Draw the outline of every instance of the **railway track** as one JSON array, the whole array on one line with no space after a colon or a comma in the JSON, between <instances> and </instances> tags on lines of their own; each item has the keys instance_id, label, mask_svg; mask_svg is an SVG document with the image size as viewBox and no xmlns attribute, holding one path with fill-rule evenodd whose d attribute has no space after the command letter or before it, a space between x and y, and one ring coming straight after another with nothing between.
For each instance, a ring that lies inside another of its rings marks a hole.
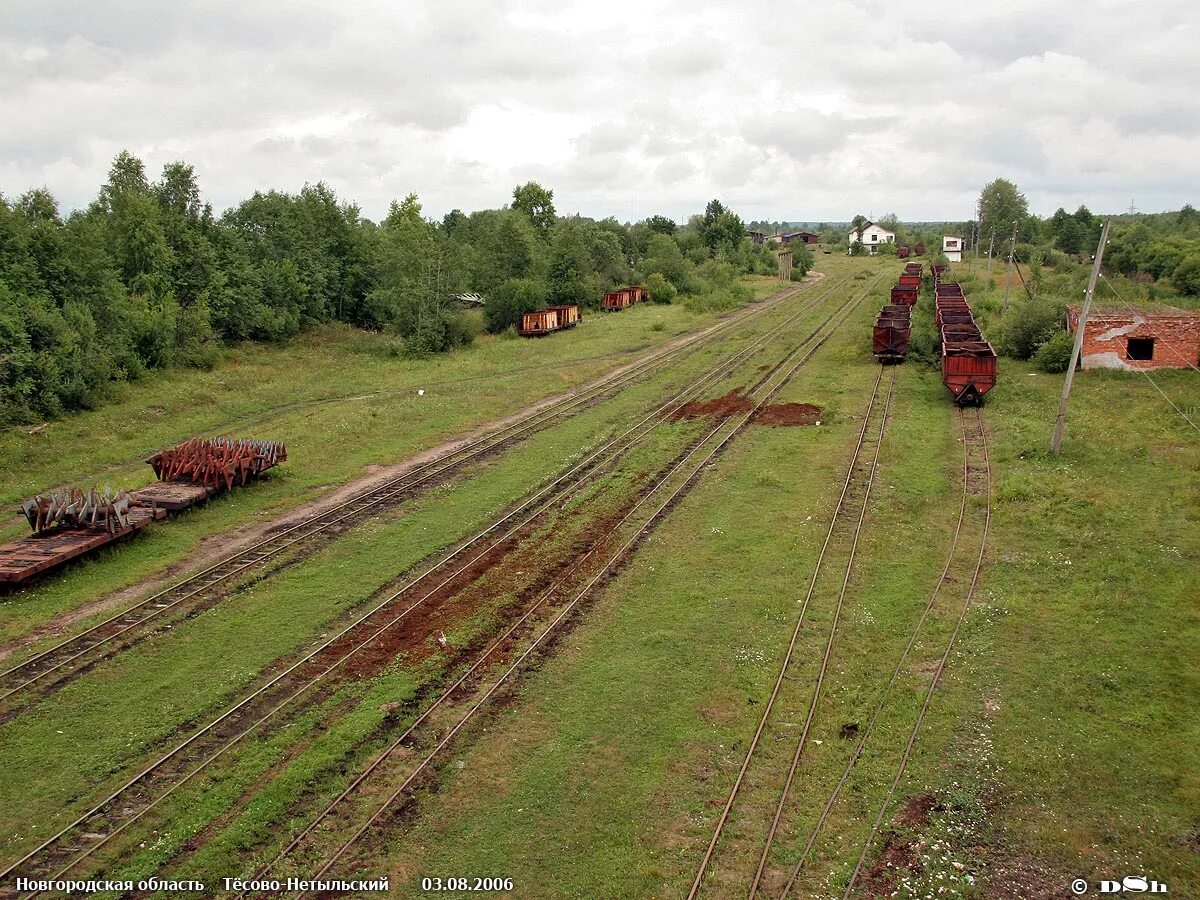
<instances>
[{"instance_id":1,"label":"railway track","mask_svg":"<svg viewBox=\"0 0 1200 900\"><path fill-rule=\"evenodd\" d=\"M863 419L834 510L773 687L700 863L688 895L689 900L699 895L709 868L777 706L785 702L785 687L801 637L817 596L830 600L833 610L825 646L804 716L804 724L787 772L750 887L749 897L756 895L811 728L820 700L843 606L878 467L879 453L887 425L897 370L892 369L882 403L880 396L885 370L881 365L863 413ZM844 566L829 573L826 562L839 555L844 559Z\"/></svg>"},{"instance_id":2,"label":"railway track","mask_svg":"<svg viewBox=\"0 0 1200 900\"><path fill-rule=\"evenodd\" d=\"M985 423L981 411L977 406L970 412L959 410L964 444L963 503L947 563L930 602L931 607L944 584L954 580L956 568L968 577L961 582L967 584L958 616L933 673L916 718L912 724L893 779L878 810L870 831L860 849L842 898L847 900L852 894L863 866L904 775L926 715L972 603L984 562L991 521L992 495L992 478ZM975 510L979 535L978 552L968 547L964 555L956 555L965 521L970 519L970 498L983 499L982 509ZM804 857L796 865L782 895L786 897L794 885ZM915 635L905 652L909 652L915 640ZM862 752L857 747L854 759ZM889 686L896 680L894 674Z\"/></svg>"},{"instance_id":3,"label":"railway track","mask_svg":"<svg viewBox=\"0 0 1200 900\"><path fill-rule=\"evenodd\" d=\"M20 708L58 689L102 661L182 615L196 614L212 606L222 592L239 578L278 560L290 551L315 551L316 539L344 529L407 498L423 487L432 486L471 463L509 446L667 366L685 352L696 350L724 335L729 327L752 320L803 290L798 287L750 313L728 321L692 341L663 352L639 364L490 433L456 447L394 479L352 497L334 507L295 524L200 571L69 638L50 647L0 673L0 721L13 716Z\"/></svg>"},{"instance_id":4,"label":"railway track","mask_svg":"<svg viewBox=\"0 0 1200 900\"><path fill-rule=\"evenodd\" d=\"M744 415L719 422L660 478L610 533L599 539L572 569L541 594L531 608L484 651L474 664L444 691L428 708L351 780L348 786L252 877L262 878L317 836L350 832L350 837L321 859L312 878L324 878L375 827L402 798L409 797L421 778L463 730L550 640L602 580L614 571L644 537L699 479L702 473L828 339L870 289L844 305L836 322L831 319L761 378L750 392L755 404ZM413 750L423 726L479 675L489 660L512 641L584 562L614 544L618 545L580 589L569 597L494 681L477 685L473 695L464 700L465 712L439 734L428 737L432 747L415 762L403 750ZM400 784L355 827L354 822L377 797L381 786ZM629 532L627 528L647 505L655 508Z\"/></svg>"},{"instance_id":5,"label":"railway track","mask_svg":"<svg viewBox=\"0 0 1200 900\"><path fill-rule=\"evenodd\" d=\"M19 868L25 876L59 878L93 855L144 815L226 753L241 740L338 671L356 654L397 623L438 588L408 605L397 615L392 615L394 600L429 575L427 571L272 679L268 683L164 754L81 816L0 873L0 883L13 877ZM533 506L534 512L509 532L509 536L557 500L552 490L569 483L570 476L585 471L587 466L627 438L637 439L637 432L649 425L653 428L698 389L715 381L839 288L835 284L743 350L726 359L624 433L610 441L542 489L516 509L471 540L480 540ZM444 559L438 567L460 554L459 550ZM456 571L461 572L470 568L470 561ZM828 324L835 312L817 330Z\"/></svg>"}]
</instances>

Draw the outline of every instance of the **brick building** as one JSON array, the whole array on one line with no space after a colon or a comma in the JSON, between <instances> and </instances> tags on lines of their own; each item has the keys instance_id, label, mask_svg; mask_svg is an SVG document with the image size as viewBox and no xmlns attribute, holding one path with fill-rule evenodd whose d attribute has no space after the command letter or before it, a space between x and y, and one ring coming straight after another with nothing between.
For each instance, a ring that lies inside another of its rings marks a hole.
<instances>
[{"instance_id":1,"label":"brick building","mask_svg":"<svg viewBox=\"0 0 1200 900\"><path fill-rule=\"evenodd\" d=\"M1081 354L1081 368L1116 368L1130 370L1149 370L1163 368L1184 368L1200 365L1200 313L1171 308L1147 309L1098 309L1094 307L1088 317ZM1069 331L1074 334L1078 325L1079 307L1071 307L1067 314Z\"/></svg>"}]
</instances>

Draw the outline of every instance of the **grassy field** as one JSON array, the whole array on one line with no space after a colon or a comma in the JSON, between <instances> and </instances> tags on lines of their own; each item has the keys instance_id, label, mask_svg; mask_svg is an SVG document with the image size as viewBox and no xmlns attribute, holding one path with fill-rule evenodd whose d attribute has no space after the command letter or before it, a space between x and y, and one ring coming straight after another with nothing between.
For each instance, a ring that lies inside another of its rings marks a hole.
<instances>
[{"instance_id":1,"label":"grassy field","mask_svg":"<svg viewBox=\"0 0 1200 900\"><path fill-rule=\"evenodd\" d=\"M997 495L983 583L892 810L919 796L932 797L932 812L917 831L889 816L888 834L917 839L919 865L898 871L890 883L899 896L1061 896L1072 879L1148 874L1185 896L1200 892L1196 876L1200 747L1193 708L1200 651L1195 571L1200 548L1194 487L1200 459L1195 433L1141 376L1091 372L1077 380L1067 450L1060 460L1045 451L1061 380L1003 360L1004 377L987 408ZM384 857L401 885L429 875L510 875L524 896L683 896L782 654L799 584L806 582L854 424L850 417L870 369L860 332L829 348L789 394L837 412L820 429L758 430L694 493L624 575L601 597L562 653L524 684L522 702L447 767L449 787L423 799L420 818ZM961 461L950 407L935 373L906 366L882 458L881 474L833 663L834 674L795 796L793 832L802 836L852 747L837 735L843 723L862 722L933 585L949 541ZM838 896L891 775L929 672L916 671L911 690L898 694L875 747L865 754L801 885L801 896ZM1180 407L1196 407L1200 389L1191 373L1161 373L1154 379ZM752 871L723 872L718 862L708 894L740 897ZM759 828L777 796L778 784L761 788L758 814L735 819L734 828ZM824 635L805 634L800 658L816 654ZM785 867L791 857L778 850L771 862Z\"/></svg>"},{"instance_id":2,"label":"grassy field","mask_svg":"<svg viewBox=\"0 0 1200 900\"><path fill-rule=\"evenodd\" d=\"M1062 379L1004 359L985 411L993 471L992 520L981 584L868 863L868 896L989 898L1066 896L1070 882L1143 874L1167 883L1173 896L1200 896L1200 609L1198 605L1200 435L1157 392L1195 416L1200 390L1195 372L1085 372L1076 379L1063 457L1046 451ZM884 281L778 397L823 408L819 426L748 428L614 577L589 599L567 633L445 758L434 783L378 834L356 868L390 876L398 896L422 896L422 877L511 877L518 897L685 897L776 673L824 536L876 369L868 351L868 327L890 281ZM715 359L714 350L534 437L466 478L357 528L314 556L100 667L0 730L0 832L9 858L196 722L213 715L432 554L493 516ZM3 607L10 635L96 591L130 583L183 556L203 535L282 510L327 487L591 376L647 346L712 320L673 308L645 307L543 342L495 339L452 359L415 364L372 355L373 338L329 333L289 350L264 351L242 383L286 384L306 358L309 364L286 409L229 397L210 409L202 398L232 366L164 386L182 405L155 425L158 444L202 427L223 433L239 420L280 429L293 457L279 478L192 515L121 551ZM121 874L243 875L293 833L465 663L442 664L428 650L439 627L460 647L493 634L525 590L519 565L489 573L477 591L487 602L430 621L388 665L293 712L173 798L122 845ZM940 575L959 503L962 454L957 419L937 373L910 362L898 370L893 412L880 449L880 467L812 733L767 872L774 896L854 747L842 729L865 723ZM966 586L948 585L798 883L798 897L840 897L887 789ZM744 896L804 713L832 616L822 600L801 635L793 673L706 881L702 896ZM565 504L527 543L551 556L580 542L682 443L713 423L697 419L665 428L597 487ZM82 474L106 465L136 480L137 429L90 456L77 450L64 463ZM821 256L817 263L850 295L900 263ZM707 395L750 384L784 345L749 361ZM96 439L110 420L103 411L60 425ZM51 455L5 449L33 473L48 477ZM526 347L553 388L516 376ZM787 336L793 344L824 315L814 310ZM424 417L413 393L420 384L438 401ZM347 343L361 342L362 367L346 365ZM128 410L165 405L147 394ZM46 436L6 435L11 447Z\"/></svg>"},{"instance_id":3,"label":"grassy field","mask_svg":"<svg viewBox=\"0 0 1200 900\"><path fill-rule=\"evenodd\" d=\"M119 400L98 410L52 423L36 435L12 428L0 436L0 503L13 508L20 499L61 484L96 484L131 489L154 481L144 458L157 449L196 435L230 435L285 441L290 461L252 489L232 493L116 549L29 589L0 598L0 644L21 638L55 615L167 571L185 559L206 538L274 518L368 471L368 466L392 464L597 377L682 334L714 323L715 315L693 313L681 306L639 305L619 315L589 315L579 328L536 341L508 335L481 337L469 348L421 361L396 357L391 338L333 325L306 334L282 349L254 345L234 350L212 371L176 370L124 387ZM15 511L11 518L1 517L0 539L20 538L29 528ZM774 278L747 279L755 299L779 290Z\"/></svg>"}]
</instances>

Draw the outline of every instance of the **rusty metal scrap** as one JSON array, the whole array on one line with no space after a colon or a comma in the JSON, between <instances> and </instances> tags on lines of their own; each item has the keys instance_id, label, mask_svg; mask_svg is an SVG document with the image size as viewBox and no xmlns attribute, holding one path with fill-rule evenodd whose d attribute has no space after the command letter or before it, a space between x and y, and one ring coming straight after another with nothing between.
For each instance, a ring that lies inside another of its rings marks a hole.
<instances>
[{"instance_id":1,"label":"rusty metal scrap","mask_svg":"<svg viewBox=\"0 0 1200 900\"><path fill-rule=\"evenodd\" d=\"M124 492L113 492L106 486L102 493L94 488L86 490L72 489L64 493L52 492L47 495L38 495L22 504L21 509L34 532L41 532L58 526L105 531L114 534L131 526L130 509L134 501Z\"/></svg>"},{"instance_id":2,"label":"rusty metal scrap","mask_svg":"<svg viewBox=\"0 0 1200 900\"><path fill-rule=\"evenodd\" d=\"M228 490L237 485L244 485L252 478L287 459L286 446L279 442L219 438L213 439L195 438L160 452L147 459L160 481L183 481L206 485L219 490Z\"/></svg>"}]
</instances>

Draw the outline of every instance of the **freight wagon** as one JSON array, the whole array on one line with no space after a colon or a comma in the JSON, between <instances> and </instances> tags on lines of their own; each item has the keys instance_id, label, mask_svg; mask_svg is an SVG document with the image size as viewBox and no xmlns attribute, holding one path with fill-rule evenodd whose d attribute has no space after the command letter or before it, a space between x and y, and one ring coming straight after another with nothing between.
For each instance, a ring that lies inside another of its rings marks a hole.
<instances>
[{"instance_id":1,"label":"freight wagon","mask_svg":"<svg viewBox=\"0 0 1200 900\"><path fill-rule=\"evenodd\" d=\"M942 281L944 267L936 266L934 270L935 300L935 322L940 330L943 383L959 406L981 404L985 394L995 385L997 378L997 357L994 349L984 338L978 327L960 286L957 282Z\"/></svg>"},{"instance_id":2,"label":"freight wagon","mask_svg":"<svg viewBox=\"0 0 1200 900\"><path fill-rule=\"evenodd\" d=\"M951 393L955 403L961 406L981 404L984 395L995 385L997 378L997 359L995 351L986 340L970 340L960 341L944 334L942 344L942 361L943 383Z\"/></svg>"},{"instance_id":3,"label":"freight wagon","mask_svg":"<svg viewBox=\"0 0 1200 900\"><path fill-rule=\"evenodd\" d=\"M916 305L918 298L918 288L914 285L898 285L891 287L890 298L891 303L896 304L903 304L910 307Z\"/></svg>"},{"instance_id":4,"label":"freight wagon","mask_svg":"<svg viewBox=\"0 0 1200 900\"><path fill-rule=\"evenodd\" d=\"M643 286L637 285L606 293L603 298L602 309L606 311L618 311L626 308L649 297Z\"/></svg>"},{"instance_id":5,"label":"freight wagon","mask_svg":"<svg viewBox=\"0 0 1200 900\"><path fill-rule=\"evenodd\" d=\"M906 359L909 347L911 320L911 309L907 304L883 306L874 325L872 335L872 350L876 359L882 363L899 363Z\"/></svg>"},{"instance_id":6,"label":"freight wagon","mask_svg":"<svg viewBox=\"0 0 1200 900\"><path fill-rule=\"evenodd\" d=\"M580 318L578 305L560 305L541 310L523 313L518 331L521 336L540 336L575 326Z\"/></svg>"}]
</instances>

